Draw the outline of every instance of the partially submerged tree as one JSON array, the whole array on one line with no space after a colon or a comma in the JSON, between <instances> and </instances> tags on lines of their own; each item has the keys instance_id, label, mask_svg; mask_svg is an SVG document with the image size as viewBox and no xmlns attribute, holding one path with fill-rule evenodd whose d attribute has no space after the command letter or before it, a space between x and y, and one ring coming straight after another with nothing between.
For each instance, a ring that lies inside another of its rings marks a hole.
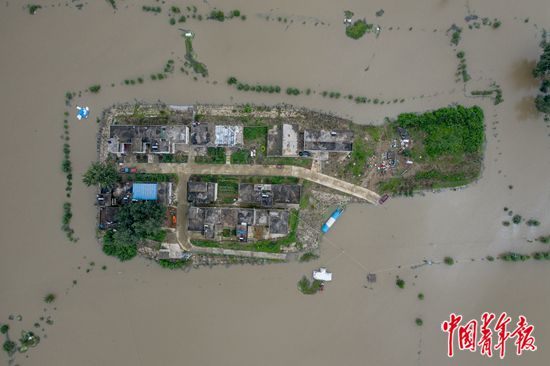
<instances>
[{"instance_id":1,"label":"partially submerged tree","mask_svg":"<svg viewBox=\"0 0 550 366\"><path fill-rule=\"evenodd\" d=\"M546 30L543 33L543 39L541 45L543 51L538 62L533 70L533 76L537 78L541 79L541 85L540 90L542 93L537 96L535 100L535 105L538 111L546 114L550 114L550 96L548 88L549 84L550 70L550 43L546 41Z\"/></svg>"},{"instance_id":2,"label":"partially submerged tree","mask_svg":"<svg viewBox=\"0 0 550 366\"><path fill-rule=\"evenodd\" d=\"M106 187L111 188L117 183L119 179L119 175L116 169L115 165L107 163L94 162L83 175L83 181L87 186L98 185L102 187Z\"/></svg>"}]
</instances>

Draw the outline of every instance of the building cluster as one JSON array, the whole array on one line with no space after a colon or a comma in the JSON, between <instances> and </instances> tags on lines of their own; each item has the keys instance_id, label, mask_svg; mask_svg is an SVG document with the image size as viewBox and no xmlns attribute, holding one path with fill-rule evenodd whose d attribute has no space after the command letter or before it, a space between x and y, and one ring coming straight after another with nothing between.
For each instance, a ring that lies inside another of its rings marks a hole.
<instances>
[{"instance_id":1,"label":"building cluster","mask_svg":"<svg viewBox=\"0 0 550 366\"><path fill-rule=\"evenodd\" d=\"M269 129L268 134L267 156L279 156L294 157L301 156L303 152L312 153L341 152L346 153L351 152L353 147L354 135L353 131L345 130L307 130L300 131L298 125L291 124L276 125Z\"/></svg>"},{"instance_id":2,"label":"building cluster","mask_svg":"<svg viewBox=\"0 0 550 366\"><path fill-rule=\"evenodd\" d=\"M116 228L116 218L118 210L124 205L130 204L134 202L143 201L157 201L163 205L168 207L173 206L175 199L175 194L173 184L169 182L151 183L124 182L119 184L113 188L102 188L96 198L99 209L99 228L103 230ZM175 219L175 208L172 214Z\"/></svg>"},{"instance_id":3,"label":"building cluster","mask_svg":"<svg viewBox=\"0 0 550 366\"><path fill-rule=\"evenodd\" d=\"M239 183L238 200L230 207L222 207L216 206L218 183L188 181L187 201L191 203L188 213L188 232L192 238L220 241L232 241L245 242L280 238L286 236L290 233L290 209L299 207L302 187L298 184L263 184Z\"/></svg>"}]
</instances>

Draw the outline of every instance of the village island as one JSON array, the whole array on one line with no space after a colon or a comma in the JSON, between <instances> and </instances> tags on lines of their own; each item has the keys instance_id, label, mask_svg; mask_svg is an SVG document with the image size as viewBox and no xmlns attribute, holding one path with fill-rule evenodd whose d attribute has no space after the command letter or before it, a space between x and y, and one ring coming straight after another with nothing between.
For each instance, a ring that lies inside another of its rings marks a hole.
<instances>
[{"instance_id":1,"label":"village island","mask_svg":"<svg viewBox=\"0 0 550 366\"><path fill-rule=\"evenodd\" d=\"M453 106L421 114L404 114L379 126L359 124L336 116L284 105L271 107L246 105L232 106L141 104L126 104L113 107L103 112L98 135L98 162L92 164L83 177L86 185L97 186L98 234L105 253L126 261L139 254L169 268L242 262L259 263L295 260L306 261L318 257L320 240L349 202L381 205L392 195L412 195L416 192L463 186L476 180L481 173L484 138L483 111L478 107Z\"/></svg>"}]
</instances>

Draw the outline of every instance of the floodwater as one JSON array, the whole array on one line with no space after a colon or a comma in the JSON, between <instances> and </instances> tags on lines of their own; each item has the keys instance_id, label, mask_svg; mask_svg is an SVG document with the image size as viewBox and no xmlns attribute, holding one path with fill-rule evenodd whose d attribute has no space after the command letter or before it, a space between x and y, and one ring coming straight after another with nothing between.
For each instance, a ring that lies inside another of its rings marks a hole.
<instances>
[{"instance_id":1,"label":"floodwater","mask_svg":"<svg viewBox=\"0 0 550 366\"><path fill-rule=\"evenodd\" d=\"M153 15L141 11L142 2L120 1L117 13L104 1L75 2L41 1L46 6L32 17L18 1L3 1L0 10L0 75L2 202L0 209L0 322L6 322L10 314L22 314L22 322L11 321L13 336L22 328L29 329L45 313L53 318L39 347L16 359L20 365L358 365L543 365L549 357L550 329L547 312L550 305L550 265L532 260L525 263L488 262L482 258L512 249L526 253L546 248L531 239L550 232L550 128L530 105L538 87L529 72L539 53L540 30L549 25L550 3L543 0L519 1L349 1L344 4L333 1L209 1L195 4L203 14L216 5L226 10L238 7L248 20L187 22L183 25L196 33L194 45L199 60L209 66L210 78L195 80L178 72L163 81L149 81L148 74L160 72L168 58L183 59L184 45L177 26L169 26L167 14ZM222 267L181 272L168 271L142 259L123 264L103 255L95 239L94 191L83 186L79 177L96 155L96 115L112 103L138 101L177 103L288 103L337 113L361 123L378 122L404 111L420 111L456 103L482 105L487 121L487 149L483 178L467 189L391 200L382 207L353 205L323 241L321 258L315 263ZM478 319L484 311L525 315L534 326L538 350L516 357L510 340L505 361L462 350L451 360L446 357L446 338L439 326L453 312ZM65 181L60 169L64 92L82 90L95 83L103 84L99 95L83 94L76 102L91 106L92 118L81 122L70 116L72 160L74 166L73 225L80 240L70 245L59 228ZM244 81L342 92L387 99L406 98L404 103L373 106L323 98L318 95L292 97L236 92L224 83L231 74ZM467 89L482 89L495 80L503 89L504 103L494 107L491 102L466 98L461 84L454 81L457 59L444 32L454 23L465 28L458 49L464 50L472 79ZM341 18L346 8L384 27L379 39L369 36L355 42L345 36ZM336 279L319 296L302 296L295 288L299 277L326 263ZM499 29L468 30L464 18L469 12L503 21ZM506 228L500 223L509 218L503 208L541 221L539 228L522 224ZM452 267L439 264L410 269L425 259L438 262L448 254L459 261ZM143 85L124 86L122 80L142 76L147 80ZM42 299L47 292L57 292L57 302L46 307ZM377 273L378 283L368 286L365 277L368 272ZM407 281L403 291L393 284L397 275ZM287 23L263 19L267 16L287 18ZM382 7L386 13L378 19L373 14ZM417 316L425 320L422 327L415 326ZM419 292L425 293L425 301L416 299Z\"/></svg>"}]
</instances>

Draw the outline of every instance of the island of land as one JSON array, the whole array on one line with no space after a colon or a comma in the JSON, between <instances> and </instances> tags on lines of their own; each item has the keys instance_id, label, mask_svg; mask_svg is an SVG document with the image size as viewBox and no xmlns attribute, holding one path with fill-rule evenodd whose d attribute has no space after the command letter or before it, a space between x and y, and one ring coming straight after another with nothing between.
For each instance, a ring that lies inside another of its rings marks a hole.
<instances>
[{"instance_id":1,"label":"island of land","mask_svg":"<svg viewBox=\"0 0 550 366\"><path fill-rule=\"evenodd\" d=\"M334 210L354 201L380 205L391 195L410 195L423 190L464 186L478 178L482 167L484 132L483 111L478 107L452 106L419 114L401 114L394 120L386 119L382 125L363 125L336 116L288 106L124 104L105 110L100 123L98 142L98 161L88 171L88 184L98 184L97 202L99 235L105 253L127 260L139 253L171 268L187 265L226 263L237 259L253 262L284 261L298 259L306 260L317 255L322 234L321 227Z\"/></svg>"}]
</instances>

